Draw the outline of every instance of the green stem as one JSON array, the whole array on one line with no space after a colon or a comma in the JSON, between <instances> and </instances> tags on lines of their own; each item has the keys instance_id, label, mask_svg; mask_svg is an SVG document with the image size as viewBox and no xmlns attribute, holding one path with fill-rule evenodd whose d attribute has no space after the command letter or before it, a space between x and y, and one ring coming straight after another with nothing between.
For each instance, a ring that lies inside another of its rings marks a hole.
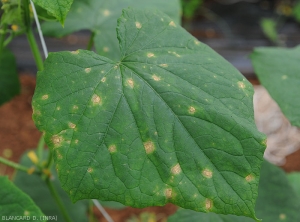
<instances>
[{"instance_id":1,"label":"green stem","mask_svg":"<svg viewBox=\"0 0 300 222\"><path fill-rule=\"evenodd\" d=\"M18 170L25 171L27 173L29 172L29 168L26 167L11 161L6 159L2 157L0 157L0 163L2 163L13 168Z\"/></svg>"},{"instance_id":2,"label":"green stem","mask_svg":"<svg viewBox=\"0 0 300 222\"><path fill-rule=\"evenodd\" d=\"M93 209L94 205L92 200L89 200L89 205L88 212L89 222L95 222L95 217L94 216Z\"/></svg>"},{"instance_id":3,"label":"green stem","mask_svg":"<svg viewBox=\"0 0 300 222\"><path fill-rule=\"evenodd\" d=\"M29 0L24 0L24 18L26 26L26 35L32 52L35 60L38 71L42 71L43 69L43 60L41 55L37 44L31 27L31 23L29 7Z\"/></svg>"},{"instance_id":4,"label":"green stem","mask_svg":"<svg viewBox=\"0 0 300 222\"><path fill-rule=\"evenodd\" d=\"M7 24L4 24L3 27L3 32L0 36L0 56L2 52L4 47L5 35L6 37Z\"/></svg>"},{"instance_id":5,"label":"green stem","mask_svg":"<svg viewBox=\"0 0 300 222\"><path fill-rule=\"evenodd\" d=\"M39 162L39 165L42 166L43 154L45 142L44 141L44 136L42 135L39 140L37 150L37 154Z\"/></svg>"},{"instance_id":6,"label":"green stem","mask_svg":"<svg viewBox=\"0 0 300 222\"><path fill-rule=\"evenodd\" d=\"M72 221L65 208L58 194L49 178L47 178L46 181L45 181L51 193L51 194L59 207L61 212L62 213L64 218L66 222L72 222Z\"/></svg>"},{"instance_id":7,"label":"green stem","mask_svg":"<svg viewBox=\"0 0 300 222\"><path fill-rule=\"evenodd\" d=\"M92 32L87 46L87 50L91 50L94 44L94 42L95 32Z\"/></svg>"}]
</instances>

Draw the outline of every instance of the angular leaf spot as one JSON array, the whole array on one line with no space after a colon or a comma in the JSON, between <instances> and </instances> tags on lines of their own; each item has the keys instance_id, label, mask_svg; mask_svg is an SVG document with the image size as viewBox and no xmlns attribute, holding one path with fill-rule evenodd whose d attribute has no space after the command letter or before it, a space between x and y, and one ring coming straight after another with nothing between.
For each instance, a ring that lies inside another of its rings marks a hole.
<instances>
[{"instance_id":1,"label":"angular leaf spot","mask_svg":"<svg viewBox=\"0 0 300 222\"><path fill-rule=\"evenodd\" d=\"M106 81L106 77L104 77L101 79L101 83L102 81L103 83Z\"/></svg>"},{"instance_id":2,"label":"angular leaf spot","mask_svg":"<svg viewBox=\"0 0 300 222\"><path fill-rule=\"evenodd\" d=\"M71 51L71 53L75 55L79 54L79 51L77 50L75 51Z\"/></svg>"},{"instance_id":3,"label":"angular leaf spot","mask_svg":"<svg viewBox=\"0 0 300 222\"><path fill-rule=\"evenodd\" d=\"M213 174L211 170L207 169L205 169L202 171L202 175L207 178L212 178Z\"/></svg>"},{"instance_id":4,"label":"angular leaf spot","mask_svg":"<svg viewBox=\"0 0 300 222\"><path fill-rule=\"evenodd\" d=\"M127 82L130 87L130 88L134 88L134 83L133 78L132 80L131 78L127 80Z\"/></svg>"},{"instance_id":5,"label":"angular leaf spot","mask_svg":"<svg viewBox=\"0 0 300 222\"><path fill-rule=\"evenodd\" d=\"M77 139L74 141L76 145L77 143L78 145L79 140Z\"/></svg>"},{"instance_id":6,"label":"angular leaf spot","mask_svg":"<svg viewBox=\"0 0 300 222\"><path fill-rule=\"evenodd\" d=\"M194 40L194 42L196 45L200 45L200 42L198 40Z\"/></svg>"},{"instance_id":7,"label":"angular leaf spot","mask_svg":"<svg viewBox=\"0 0 300 222\"><path fill-rule=\"evenodd\" d=\"M169 188L165 190L165 195L167 199L173 198L172 197L172 190L173 189Z\"/></svg>"},{"instance_id":8,"label":"angular leaf spot","mask_svg":"<svg viewBox=\"0 0 300 222\"><path fill-rule=\"evenodd\" d=\"M91 69L92 68L86 68L85 71L86 73L90 73Z\"/></svg>"},{"instance_id":9,"label":"angular leaf spot","mask_svg":"<svg viewBox=\"0 0 300 222\"><path fill-rule=\"evenodd\" d=\"M109 50L109 48L107 47L103 47L103 51L106 52L110 51Z\"/></svg>"},{"instance_id":10,"label":"angular leaf spot","mask_svg":"<svg viewBox=\"0 0 300 222\"><path fill-rule=\"evenodd\" d=\"M75 104L72 108L73 110L77 110L78 108L77 104L76 106Z\"/></svg>"},{"instance_id":11,"label":"angular leaf spot","mask_svg":"<svg viewBox=\"0 0 300 222\"><path fill-rule=\"evenodd\" d=\"M160 81L162 79L160 77L154 74L153 76L152 74L152 79L156 81Z\"/></svg>"},{"instance_id":12,"label":"angular leaf spot","mask_svg":"<svg viewBox=\"0 0 300 222\"><path fill-rule=\"evenodd\" d=\"M141 23L137 22L135 22L136 28L140 29L142 27Z\"/></svg>"},{"instance_id":13,"label":"angular leaf spot","mask_svg":"<svg viewBox=\"0 0 300 222\"><path fill-rule=\"evenodd\" d=\"M287 75L283 75L282 78L282 80L286 80L287 79Z\"/></svg>"},{"instance_id":14,"label":"angular leaf spot","mask_svg":"<svg viewBox=\"0 0 300 222\"><path fill-rule=\"evenodd\" d=\"M74 129L76 126L76 124L70 122L68 125L70 128Z\"/></svg>"},{"instance_id":15,"label":"angular leaf spot","mask_svg":"<svg viewBox=\"0 0 300 222\"><path fill-rule=\"evenodd\" d=\"M47 100L49 97L47 94L42 96L42 100Z\"/></svg>"},{"instance_id":16,"label":"angular leaf spot","mask_svg":"<svg viewBox=\"0 0 300 222\"><path fill-rule=\"evenodd\" d=\"M168 64L160 64L159 66L166 68L168 67Z\"/></svg>"},{"instance_id":17,"label":"angular leaf spot","mask_svg":"<svg viewBox=\"0 0 300 222\"><path fill-rule=\"evenodd\" d=\"M100 99L102 98L95 94L93 95L91 100L94 105L98 105L101 104L102 100Z\"/></svg>"},{"instance_id":18,"label":"angular leaf spot","mask_svg":"<svg viewBox=\"0 0 300 222\"><path fill-rule=\"evenodd\" d=\"M254 176L252 174L248 174L250 175L246 176L246 178L245 178L247 182L250 182L254 180Z\"/></svg>"},{"instance_id":19,"label":"angular leaf spot","mask_svg":"<svg viewBox=\"0 0 300 222\"><path fill-rule=\"evenodd\" d=\"M29 216L30 214L30 212L28 211L24 211L24 216Z\"/></svg>"},{"instance_id":20,"label":"angular leaf spot","mask_svg":"<svg viewBox=\"0 0 300 222\"><path fill-rule=\"evenodd\" d=\"M59 106L55 109L59 111L61 108L60 106Z\"/></svg>"},{"instance_id":21,"label":"angular leaf spot","mask_svg":"<svg viewBox=\"0 0 300 222\"><path fill-rule=\"evenodd\" d=\"M108 149L110 153L112 153L116 152L116 145L110 145Z\"/></svg>"},{"instance_id":22,"label":"angular leaf spot","mask_svg":"<svg viewBox=\"0 0 300 222\"><path fill-rule=\"evenodd\" d=\"M169 27L170 26L176 27L176 23L175 25L174 21L172 21L169 23Z\"/></svg>"},{"instance_id":23,"label":"angular leaf spot","mask_svg":"<svg viewBox=\"0 0 300 222\"><path fill-rule=\"evenodd\" d=\"M87 170L88 173L92 173L93 172L93 168L89 167Z\"/></svg>"},{"instance_id":24,"label":"angular leaf spot","mask_svg":"<svg viewBox=\"0 0 300 222\"><path fill-rule=\"evenodd\" d=\"M152 53L148 53L147 56L149 58L154 57L154 54Z\"/></svg>"},{"instance_id":25,"label":"angular leaf spot","mask_svg":"<svg viewBox=\"0 0 300 222\"><path fill-rule=\"evenodd\" d=\"M181 171L182 171L180 166L178 162L174 167L171 168L171 172L176 175L181 173Z\"/></svg>"},{"instance_id":26,"label":"angular leaf spot","mask_svg":"<svg viewBox=\"0 0 300 222\"><path fill-rule=\"evenodd\" d=\"M194 114L196 111L196 109L192 106L189 107L189 112L190 114Z\"/></svg>"},{"instance_id":27,"label":"angular leaf spot","mask_svg":"<svg viewBox=\"0 0 300 222\"><path fill-rule=\"evenodd\" d=\"M238 84L239 88L244 89L245 88L245 84L243 82L239 81Z\"/></svg>"},{"instance_id":28,"label":"angular leaf spot","mask_svg":"<svg viewBox=\"0 0 300 222\"><path fill-rule=\"evenodd\" d=\"M59 147L61 144L63 140L63 137L62 136L54 135L53 137L52 135L51 141L52 139L52 143L53 143L55 147Z\"/></svg>"},{"instance_id":29,"label":"angular leaf spot","mask_svg":"<svg viewBox=\"0 0 300 222\"><path fill-rule=\"evenodd\" d=\"M211 210L213 206L213 204L212 200L208 199L206 199L205 202L205 207L207 211Z\"/></svg>"},{"instance_id":30,"label":"angular leaf spot","mask_svg":"<svg viewBox=\"0 0 300 222\"><path fill-rule=\"evenodd\" d=\"M147 154L148 154L152 153L155 149L154 143L152 141L148 141L144 143L144 147Z\"/></svg>"},{"instance_id":31,"label":"angular leaf spot","mask_svg":"<svg viewBox=\"0 0 300 222\"><path fill-rule=\"evenodd\" d=\"M281 213L279 216L280 221L281 220L285 220L286 218L286 214Z\"/></svg>"},{"instance_id":32,"label":"angular leaf spot","mask_svg":"<svg viewBox=\"0 0 300 222\"><path fill-rule=\"evenodd\" d=\"M103 14L104 16L108 16L112 13L110 11L106 9L107 10L104 10Z\"/></svg>"}]
</instances>

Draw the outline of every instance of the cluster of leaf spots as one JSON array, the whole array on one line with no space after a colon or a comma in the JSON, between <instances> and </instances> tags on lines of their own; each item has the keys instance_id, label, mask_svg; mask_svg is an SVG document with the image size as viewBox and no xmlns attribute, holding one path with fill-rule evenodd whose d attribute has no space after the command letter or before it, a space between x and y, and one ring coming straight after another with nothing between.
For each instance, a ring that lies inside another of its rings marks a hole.
<instances>
[{"instance_id":1,"label":"cluster of leaf spots","mask_svg":"<svg viewBox=\"0 0 300 222\"><path fill-rule=\"evenodd\" d=\"M178 25L175 21L159 11L148 10L126 9L118 21L117 31L122 59L116 62L89 51L51 53L45 62L45 70L38 73L37 86L33 100L33 118L38 128L44 133L47 144L53 151L56 167L63 187L70 195L73 201L89 198L117 201L129 206L138 207L161 205L171 202L180 206L198 211L243 215L255 218L254 210L261 164L265 147L264 143L265 137L255 128L252 103L253 90L251 84L231 65L211 49L198 41Z\"/></svg>"}]
</instances>

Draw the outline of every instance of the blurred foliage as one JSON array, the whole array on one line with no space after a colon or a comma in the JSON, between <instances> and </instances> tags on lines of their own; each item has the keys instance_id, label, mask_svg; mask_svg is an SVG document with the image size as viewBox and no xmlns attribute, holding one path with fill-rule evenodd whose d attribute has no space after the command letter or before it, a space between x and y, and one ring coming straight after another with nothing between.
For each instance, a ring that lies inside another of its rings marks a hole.
<instances>
[{"instance_id":1,"label":"blurred foliage","mask_svg":"<svg viewBox=\"0 0 300 222\"><path fill-rule=\"evenodd\" d=\"M151 213L145 212L137 216L133 216L129 219L125 221L128 222L155 222L157 221L157 217L156 217L155 213Z\"/></svg>"},{"instance_id":2,"label":"blurred foliage","mask_svg":"<svg viewBox=\"0 0 300 222\"><path fill-rule=\"evenodd\" d=\"M273 42L276 43L278 42L278 36L277 29L277 25L274 19L267 18L263 18L260 22L260 25L265 36Z\"/></svg>"},{"instance_id":3,"label":"blurred foliage","mask_svg":"<svg viewBox=\"0 0 300 222\"><path fill-rule=\"evenodd\" d=\"M196 12L201 6L203 4L204 0L181 0L182 6L183 17L188 19L193 17L194 15L195 17Z\"/></svg>"}]
</instances>

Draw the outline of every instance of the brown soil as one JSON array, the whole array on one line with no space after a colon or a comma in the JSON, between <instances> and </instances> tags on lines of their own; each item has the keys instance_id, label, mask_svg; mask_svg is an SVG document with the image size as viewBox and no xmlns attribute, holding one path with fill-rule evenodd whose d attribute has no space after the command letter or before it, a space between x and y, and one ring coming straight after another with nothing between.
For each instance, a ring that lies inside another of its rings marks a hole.
<instances>
[{"instance_id":1,"label":"brown soil","mask_svg":"<svg viewBox=\"0 0 300 222\"><path fill-rule=\"evenodd\" d=\"M32 112L31 105L31 101L35 86L35 79L33 76L25 75L21 75L20 78L22 87L21 91L21 95L17 96L11 101L6 103L0 107L0 156L3 156L13 161L18 162L21 156L26 149L31 149L36 147L41 134L36 128L31 118ZM121 210L106 209L115 222L123 222L135 215L139 215L143 212L148 212L156 214L157 221L165 221L167 217L176 211L177 207L171 204L169 204L163 207L150 207L143 209L126 208ZM300 150L295 153L287 157L287 163L282 167L287 171L300 171ZM12 175L13 169L0 164L0 174ZM95 214L100 222L106 221L98 210L94 209ZM258 84L258 80L251 80L252 84Z\"/></svg>"}]
</instances>

